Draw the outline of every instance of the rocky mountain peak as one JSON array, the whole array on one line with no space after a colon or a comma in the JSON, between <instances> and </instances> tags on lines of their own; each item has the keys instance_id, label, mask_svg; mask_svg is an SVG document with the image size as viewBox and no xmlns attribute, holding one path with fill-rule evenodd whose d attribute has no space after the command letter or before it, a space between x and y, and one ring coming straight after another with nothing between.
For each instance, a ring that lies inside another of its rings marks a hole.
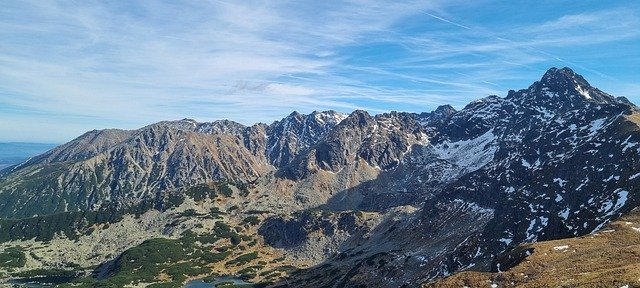
<instances>
[{"instance_id":1,"label":"rocky mountain peak","mask_svg":"<svg viewBox=\"0 0 640 288\"><path fill-rule=\"evenodd\" d=\"M348 115L333 110L330 110L326 111L313 111L311 114L315 120L316 121L320 123L326 123L336 125L338 124L348 116Z\"/></svg>"},{"instance_id":2,"label":"rocky mountain peak","mask_svg":"<svg viewBox=\"0 0 640 288\"><path fill-rule=\"evenodd\" d=\"M356 110L350 114L342 123L343 125L347 125L355 127L365 127L369 125L374 121L375 121L373 117L366 111L362 110Z\"/></svg>"},{"instance_id":3,"label":"rocky mountain peak","mask_svg":"<svg viewBox=\"0 0 640 288\"><path fill-rule=\"evenodd\" d=\"M559 69L554 67L548 70L539 81L534 82L529 88L517 91L509 91L507 99L513 100L516 104L528 106L532 105L542 107L562 110L591 104L610 104L619 103L614 97L591 86L583 77L567 67Z\"/></svg>"},{"instance_id":4,"label":"rocky mountain peak","mask_svg":"<svg viewBox=\"0 0 640 288\"><path fill-rule=\"evenodd\" d=\"M598 91L593 87L580 75L575 73L574 71L567 67L560 69L554 67L547 71L539 82L543 90L559 93L563 93L577 96L581 96L585 99L592 99L597 96Z\"/></svg>"},{"instance_id":5,"label":"rocky mountain peak","mask_svg":"<svg viewBox=\"0 0 640 288\"><path fill-rule=\"evenodd\" d=\"M150 125L144 128L151 128L156 127L154 128L163 127L168 127L173 128L179 130L194 131L198 124L201 124L196 121L197 120L186 118L184 118L184 119L172 121L163 121L156 123Z\"/></svg>"},{"instance_id":6,"label":"rocky mountain peak","mask_svg":"<svg viewBox=\"0 0 640 288\"><path fill-rule=\"evenodd\" d=\"M315 111L308 115L294 111L285 118L270 125L267 132L268 136L267 150L266 153L270 163L276 167L280 167L289 163L294 157L314 144L325 136L330 130L344 119L347 115L333 111L325 111L321 112Z\"/></svg>"},{"instance_id":7,"label":"rocky mountain peak","mask_svg":"<svg viewBox=\"0 0 640 288\"><path fill-rule=\"evenodd\" d=\"M294 111L288 115L285 119L296 119L300 120L300 119L304 118L305 115L298 112L298 111Z\"/></svg>"},{"instance_id":8,"label":"rocky mountain peak","mask_svg":"<svg viewBox=\"0 0 640 288\"><path fill-rule=\"evenodd\" d=\"M238 136L242 134L247 127L237 122L229 120L217 120L213 122L198 123L195 127L195 132L201 133L212 134L230 134Z\"/></svg>"},{"instance_id":9,"label":"rocky mountain peak","mask_svg":"<svg viewBox=\"0 0 640 288\"><path fill-rule=\"evenodd\" d=\"M587 81L580 75L576 73L572 70L570 68L566 67L560 69L552 67L544 74L540 82L547 87L556 87L560 86L564 87L576 85L580 85L586 88L591 87Z\"/></svg>"},{"instance_id":10,"label":"rocky mountain peak","mask_svg":"<svg viewBox=\"0 0 640 288\"><path fill-rule=\"evenodd\" d=\"M434 114L443 115L450 115L456 112L456 109L450 105L448 104L446 105L442 105L437 107L435 111L434 109Z\"/></svg>"},{"instance_id":11,"label":"rocky mountain peak","mask_svg":"<svg viewBox=\"0 0 640 288\"><path fill-rule=\"evenodd\" d=\"M450 105L441 105L433 111L429 112L423 112L416 115L416 119L420 125L424 128L426 133L431 137L435 137L438 133L439 128L445 125L452 117L457 111L457 110Z\"/></svg>"}]
</instances>

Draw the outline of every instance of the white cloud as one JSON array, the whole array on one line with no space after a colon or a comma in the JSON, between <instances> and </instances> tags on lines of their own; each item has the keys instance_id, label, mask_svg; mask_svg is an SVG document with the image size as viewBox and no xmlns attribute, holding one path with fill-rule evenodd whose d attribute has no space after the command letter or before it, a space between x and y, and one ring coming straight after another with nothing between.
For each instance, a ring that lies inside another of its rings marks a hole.
<instances>
[{"instance_id":1,"label":"white cloud","mask_svg":"<svg viewBox=\"0 0 640 288\"><path fill-rule=\"evenodd\" d=\"M17 107L13 114L32 112L34 116L74 128L62 137L70 138L88 129L110 127L115 123L125 128L133 128L153 121L189 117L205 120L228 118L246 123L277 119L293 110L307 112L326 109L350 110L365 109L376 112L400 108L426 111L436 105L450 103L460 107L471 99L517 87L502 87L499 80L527 78L540 73L536 65L557 57L545 50L551 47L579 46L637 37L637 13L616 10L570 15L546 22L510 27L504 31L491 31L473 22L467 23L447 13L448 7L466 3L462 1L375 1L357 0L335 1L203 1L160 2L40 1L30 0L4 2L0 15L0 105ZM421 21L439 23L452 29L406 32L397 26L422 15ZM351 51L380 44L395 44L402 54L378 60L377 55ZM526 68L531 74L514 75L514 67ZM603 35L597 37L582 32L585 28ZM0 140L11 132L0 127Z\"/></svg>"},{"instance_id":2,"label":"white cloud","mask_svg":"<svg viewBox=\"0 0 640 288\"><path fill-rule=\"evenodd\" d=\"M266 86L265 91L266 91L277 94L292 95L309 95L314 94L314 90L307 88L299 86L282 84L278 83L271 83Z\"/></svg>"}]
</instances>

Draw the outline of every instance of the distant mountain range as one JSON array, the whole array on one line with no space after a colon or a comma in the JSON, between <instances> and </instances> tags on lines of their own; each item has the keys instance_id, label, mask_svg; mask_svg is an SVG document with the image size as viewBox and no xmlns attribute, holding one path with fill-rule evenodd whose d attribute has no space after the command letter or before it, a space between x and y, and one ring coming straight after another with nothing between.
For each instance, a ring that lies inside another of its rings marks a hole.
<instances>
[{"instance_id":1,"label":"distant mountain range","mask_svg":"<svg viewBox=\"0 0 640 288\"><path fill-rule=\"evenodd\" d=\"M55 147L55 144L34 143L16 142L9 142L5 143L0 143L0 170L6 167L23 162L27 160L31 157L39 155Z\"/></svg>"},{"instance_id":2,"label":"distant mountain range","mask_svg":"<svg viewBox=\"0 0 640 288\"><path fill-rule=\"evenodd\" d=\"M182 282L189 273L171 276L176 264L169 261L147 279L118 265L133 254L130 249L149 249L143 240L153 237L169 237L194 250L180 259L208 267L193 275L224 274L243 275L243 279L285 287L416 287L464 271L496 272L510 269L529 255L516 254L527 243L581 236L592 233L640 205L640 110L626 99L610 95L594 87L569 68L552 68L526 89L509 91L506 97L490 96L472 102L458 112L448 104L428 113L392 112L373 116L362 110L347 115L333 111L316 112L306 115L295 112L274 123L248 126L225 120L203 124L189 119L161 122L135 130L94 130L17 166L0 171L0 217L10 220L0 227L9 235L7 245L16 245L45 232L71 239L93 252L91 256L66 259L79 268L103 264L96 272L100 279L82 278L83 283L122 281L123 273L145 283ZM222 266L188 257L215 249L248 261L232 260ZM52 256L37 256L41 261L27 257L35 267L56 267L62 264ZM146 235L133 237L121 231L133 231L125 215L135 215ZM61 217L71 224L57 230L41 224ZM97 239L122 242L109 249L93 246ZM247 246L256 251L252 256L245 256ZM217 234L216 241L203 239ZM107 238L116 233L123 239Z\"/></svg>"}]
</instances>

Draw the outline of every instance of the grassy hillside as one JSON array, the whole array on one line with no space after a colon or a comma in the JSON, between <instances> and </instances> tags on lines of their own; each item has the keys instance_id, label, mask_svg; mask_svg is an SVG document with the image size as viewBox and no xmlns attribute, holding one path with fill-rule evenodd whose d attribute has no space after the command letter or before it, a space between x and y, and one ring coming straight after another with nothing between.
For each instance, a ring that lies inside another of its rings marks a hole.
<instances>
[{"instance_id":1,"label":"grassy hillside","mask_svg":"<svg viewBox=\"0 0 640 288\"><path fill-rule=\"evenodd\" d=\"M514 266L501 273L486 273L469 271L456 274L436 282L424 285L424 287L493 287L536 287L640 287L640 210L636 209L629 214L611 223L604 228L594 233L582 237L540 242L521 246L513 252L501 258L498 263L503 267Z\"/></svg>"}]
</instances>

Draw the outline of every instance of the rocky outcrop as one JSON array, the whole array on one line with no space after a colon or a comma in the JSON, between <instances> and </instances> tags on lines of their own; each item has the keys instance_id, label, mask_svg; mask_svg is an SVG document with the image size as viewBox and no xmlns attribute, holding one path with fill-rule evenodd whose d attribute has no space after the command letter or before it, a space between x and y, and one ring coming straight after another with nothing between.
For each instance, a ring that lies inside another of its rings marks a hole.
<instances>
[{"instance_id":1,"label":"rocky outcrop","mask_svg":"<svg viewBox=\"0 0 640 288\"><path fill-rule=\"evenodd\" d=\"M331 131L318 143L311 147L309 151L296 159L281 171L281 175L295 180L299 180L322 170L336 173L355 162L363 160L371 166L383 170L391 169L397 166L405 154L410 151L412 145L423 145L428 142L428 138L423 127L417 121L414 114L393 112L388 114L383 114L372 116L365 111L358 110L351 114Z\"/></svg>"},{"instance_id":2,"label":"rocky outcrop","mask_svg":"<svg viewBox=\"0 0 640 288\"><path fill-rule=\"evenodd\" d=\"M320 140L335 126L345 119L346 115L333 111L328 111L324 112L314 112L309 115L305 115L294 112L282 120L276 122L269 126L267 146L267 155L271 164L277 167L281 167L287 165L297 156Z\"/></svg>"}]
</instances>

